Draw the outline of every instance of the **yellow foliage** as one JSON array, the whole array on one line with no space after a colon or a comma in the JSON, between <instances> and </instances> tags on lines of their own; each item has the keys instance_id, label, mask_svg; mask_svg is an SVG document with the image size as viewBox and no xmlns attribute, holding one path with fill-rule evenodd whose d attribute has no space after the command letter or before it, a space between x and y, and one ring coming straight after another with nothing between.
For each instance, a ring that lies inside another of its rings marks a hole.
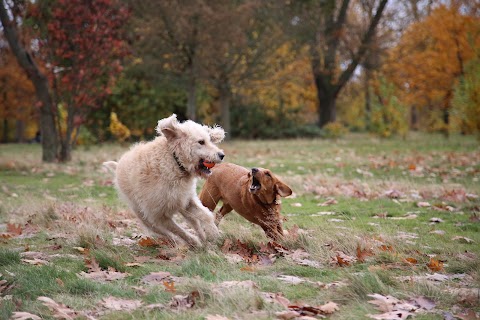
<instances>
[{"instance_id":1,"label":"yellow foliage","mask_svg":"<svg viewBox=\"0 0 480 320\"><path fill-rule=\"evenodd\" d=\"M110 124L109 129L112 134L113 135L120 141L124 141L130 137L131 133L129 129L123 124L122 124L118 118L116 113L113 111L110 115Z\"/></svg>"},{"instance_id":2,"label":"yellow foliage","mask_svg":"<svg viewBox=\"0 0 480 320\"><path fill-rule=\"evenodd\" d=\"M272 116L279 112L287 115L289 111L298 110L302 110L303 121L307 123L316 117L316 103L317 99L315 87L312 76L310 64L307 53L307 47L299 52L292 50L291 44L287 43L278 48L271 58L270 67L271 76L264 80L253 81L238 90L238 93L249 100L248 102L254 103L260 105L266 109L268 114Z\"/></svg>"},{"instance_id":3,"label":"yellow foliage","mask_svg":"<svg viewBox=\"0 0 480 320\"><path fill-rule=\"evenodd\" d=\"M327 138L339 138L343 136L348 133L348 129L342 124L339 122L331 122L327 124L321 129L323 129Z\"/></svg>"}]
</instances>

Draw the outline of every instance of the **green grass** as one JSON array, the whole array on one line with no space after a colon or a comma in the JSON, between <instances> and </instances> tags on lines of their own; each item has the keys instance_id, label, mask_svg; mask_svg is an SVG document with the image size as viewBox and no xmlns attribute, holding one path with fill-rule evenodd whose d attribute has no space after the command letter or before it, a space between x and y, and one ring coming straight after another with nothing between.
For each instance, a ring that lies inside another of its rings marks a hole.
<instances>
[{"instance_id":1,"label":"green grass","mask_svg":"<svg viewBox=\"0 0 480 320\"><path fill-rule=\"evenodd\" d=\"M141 300L144 306L135 311L103 311L94 316L101 319L200 319L217 314L230 318L275 319L275 312L285 309L279 305L265 302L260 292L279 292L293 304L322 305L328 301L336 302L340 309L328 317L334 319L365 319L366 315L382 313L371 304L369 294L378 293L402 299L425 296L435 300L437 313L418 314L416 319L437 319L442 310L458 309L480 311L478 301L466 301L448 291L452 288L480 288L480 223L474 218L480 214L480 199L471 195L480 195L480 148L476 138L455 136L447 140L441 136L415 133L405 139L379 139L366 135L355 134L335 141L321 140L233 141L222 144L227 160L244 166L269 168L293 188L294 196L282 200L286 228L300 227L298 238L287 238L282 244L292 250L303 248L311 255L308 259L321 263L321 269L299 265L283 257L278 257L273 264L264 266L230 262L221 249L225 239L241 240L260 254L261 243L269 242L261 230L234 213L227 215L220 225L222 236L205 248L190 250L183 248L151 248L138 246L139 235L145 234L135 217L119 199L111 183L112 175L101 168L101 162L118 158L129 146L105 145L77 149L70 164L45 164L40 162L41 152L39 145L0 145L0 280L5 280L0 290L0 319L9 319L14 311L30 312L47 319L56 315L35 298L47 296L80 312L94 312L103 298L110 297ZM431 255L444 262L443 269L436 272L444 275L465 274L465 279L453 279L442 282L425 281L403 282L399 277L417 277L435 273L427 268ZM111 281L83 279L79 274L89 270L85 261L94 258L101 269L129 273L125 279ZM166 270L175 277L175 293L168 292L162 283L150 284L142 282L144 275ZM338 250L355 258L358 247L371 249L373 255L344 267L330 263ZM195 307L179 312L168 306L174 295L186 295L198 290ZM48 258L48 265L33 265L22 260L24 252L41 252ZM248 281L255 282L256 288L235 287L218 292L217 287L226 281ZM306 281L300 284L289 284L278 279L279 275L296 276ZM8 235L8 224L20 224L23 235ZM149 310L145 305L160 303L166 308ZM337 288L324 287L336 280L346 284ZM138 257L149 257L138 265L128 266ZM337 202L328 206L318 206L333 197ZM388 190L397 192L399 196L392 199L385 194ZM417 206L419 200L441 209ZM408 257L417 261L413 266L405 262ZM432 225L431 218L439 218L443 221ZM475 241L451 240L458 236ZM83 254L78 247L88 249ZM204 182L199 180L198 191ZM455 211L443 210L449 206Z\"/></svg>"}]
</instances>

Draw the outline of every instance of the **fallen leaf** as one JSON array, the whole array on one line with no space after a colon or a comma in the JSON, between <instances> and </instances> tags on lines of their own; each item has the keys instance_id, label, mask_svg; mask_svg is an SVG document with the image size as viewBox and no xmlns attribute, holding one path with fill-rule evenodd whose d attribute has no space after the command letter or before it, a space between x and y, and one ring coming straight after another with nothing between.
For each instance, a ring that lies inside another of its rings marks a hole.
<instances>
[{"instance_id":1,"label":"fallen leaf","mask_svg":"<svg viewBox=\"0 0 480 320\"><path fill-rule=\"evenodd\" d=\"M282 293L275 293L265 292L261 292L262 295L265 301L271 303L277 303L281 305L286 308L291 304L289 300L288 299L284 297Z\"/></svg>"},{"instance_id":2,"label":"fallen leaf","mask_svg":"<svg viewBox=\"0 0 480 320\"><path fill-rule=\"evenodd\" d=\"M334 312L339 310L339 308L337 304L333 302L329 302L319 307L320 310L325 314L330 314L334 313Z\"/></svg>"},{"instance_id":3,"label":"fallen leaf","mask_svg":"<svg viewBox=\"0 0 480 320\"><path fill-rule=\"evenodd\" d=\"M302 315L298 312L291 310L288 310L284 311L276 312L275 314L278 319L287 320L294 319L301 316Z\"/></svg>"},{"instance_id":4,"label":"fallen leaf","mask_svg":"<svg viewBox=\"0 0 480 320\"><path fill-rule=\"evenodd\" d=\"M17 236L22 234L23 230L21 225L19 223L18 225L16 224L7 223L6 229L7 233L14 235L12 236Z\"/></svg>"},{"instance_id":5,"label":"fallen leaf","mask_svg":"<svg viewBox=\"0 0 480 320\"><path fill-rule=\"evenodd\" d=\"M331 198L326 201L322 203L319 203L318 206L327 206L331 205L338 204L338 201L333 198Z\"/></svg>"},{"instance_id":6,"label":"fallen leaf","mask_svg":"<svg viewBox=\"0 0 480 320\"><path fill-rule=\"evenodd\" d=\"M432 271L441 271L443 268L443 262L433 258L430 258L430 262L427 265L428 268Z\"/></svg>"},{"instance_id":7,"label":"fallen leaf","mask_svg":"<svg viewBox=\"0 0 480 320\"><path fill-rule=\"evenodd\" d=\"M216 314L217 315L207 315L205 318L205 320L229 320L229 318Z\"/></svg>"},{"instance_id":8,"label":"fallen leaf","mask_svg":"<svg viewBox=\"0 0 480 320\"><path fill-rule=\"evenodd\" d=\"M410 302L419 306L419 307L428 311L433 309L436 305L434 301L428 298L423 296L420 296L415 298Z\"/></svg>"},{"instance_id":9,"label":"fallen leaf","mask_svg":"<svg viewBox=\"0 0 480 320\"><path fill-rule=\"evenodd\" d=\"M199 297L199 293L198 291L194 291L187 295L179 295L173 296L170 302L169 307L174 309L183 310L187 309L188 308L192 308L195 304L195 299Z\"/></svg>"},{"instance_id":10,"label":"fallen leaf","mask_svg":"<svg viewBox=\"0 0 480 320\"><path fill-rule=\"evenodd\" d=\"M466 237L460 236L454 236L451 240L455 241L456 240L460 240L461 242L470 243L476 242L474 240Z\"/></svg>"},{"instance_id":11,"label":"fallen leaf","mask_svg":"<svg viewBox=\"0 0 480 320\"><path fill-rule=\"evenodd\" d=\"M357 245L356 254L357 260L360 262L364 262L366 257L375 255L371 249L366 249L368 248L362 249L360 246L360 244Z\"/></svg>"},{"instance_id":12,"label":"fallen leaf","mask_svg":"<svg viewBox=\"0 0 480 320\"><path fill-rule=\"evenodd\" d=\"M150 237L142 237L138 242L139 245L143 247L154 247L159 246L159 243L154 239Z\"/></svg>"},{"instance_id":13,"label":"fallen leaf","mask_svg":"<svg viewBox=\"0 0 480 320\"><path fill-rule=\"evenodd\" d=\"M434 224L437 223L442 223L445 221L440 218L436 217L432 217L429 221Z\"/></svg>"},{"instance_id":14,"label":"fallen leaf","mask_svg":"<svg viewBox=\"0 0 480 320\"><path fill-rule=\"evenodd\" d=\"M40 320L43 319L38 316L27 312L13 312L10 318L10 320Z\"/></svg>"},{"instance_id":15,"label":"fallen leaf","mask_svg":"<svg viewBox=\"0 0 480 320\"><path fill-rule=\"evenodd\" d=\"M58 318L68 320L76 318L79 314L74 310L67 306L63 304L55 302L53 299L46 297L42 296L37 298L37 300L41 301L49 310L53 312L54 316L54 318Z\"/></svg>"},{"instance_id":16,"label":"fallen leaf","mask_svg":"<svg viewBox=\"0 0 480 320\"><path fill-rule=\"evenodd\" d=\"M21 259L22 262L33 265L45 265L49 264L49 262L45 260L34 258L36 259Z\"/></svg>"},{"instance_id":17,"label":"fallen leaf","mask_svg":"<svg viewBox=\"0 0 480 320\"><path fill-rule=\"evenodd\" d=\"M174 281L163 281L163 284L165 288L165 291L169 292L174 293L176 292L175 283Z\"/></svg>"},{"instance_id":18,"label":"fallen leaf","mask_svg":"<svg viewBox=\"0 0 480 320\"><path fill-rule=\"evenodd\" d=\"M164 281L169 280L171 276L170 272L163 272L159 271L161 272L152 272L142 278L142 282L148 284L163 284Z\"/></svg>"},{"instance_id":19,"label":"fallen leaf","mask_svg":"<svg viewBox=\"0 0 480 320\"><path fill-rule=\"evenodd\" d=\"M369 314L367 316L373 319L380 320L401 320L406 319L410 316L414 316L414 314L406 311L400 310L398 311L393 311L377 315L373 315Z\"/></svg>"},{"instance_id":20,"label":"fallen leaf","mask_svg":"<svg viewBox=\"0 0 480 320\"><path fill-rule=\"evenodd\" d=\"M306 281L303 279L295 276L285 275L280 275L276 277L278 278L277 279L281 281L286 282L290 284L296 285Z\"/></svg>"},{"instance_id":21,"label":"fallen leaf","mask_svg":"<svg viewBox=\"0 0 480 320\"><path fill-rule=\"evenodd\" d=\"M405 261L411 264L416 264L418 263L417 259L413 258L406 258Z\"/></svg>"},{"instance_id":22,"label":"fallen leaf","mask_svg":"<svg viewBox=\"0 0 480 320\"><path fill-rule=\"evenodd\" d=\"M101 300L100 305L108 309L118 311L132 311L137 309L143 305L142 301L138 300L133 300L118 298L111 296L110 297L104 298Z\"/></svg>"},{"instance_id":23,"label":"fallen leaf","mask_svg":"<svg viewBox=\"0 0 480 320\"><path fill-rule=\"evenodd\" d=\"M431 204L428 202L418 202L416 203L417 207L431 207Z\"/></svg>"},{"instance_id":24,"label":"fallen leaf","mask_svg":"<svg viewBox=\"0 0 480 320\"><path fill-rule=\"evenodd\" d=\"M131 274L127 273L118 272L113 269L114 270L105 270L90 272L87 273L82 271L79 274L81 277L93 280L102 281L111 281L123 279L130 275Z\"/></svg>"}]
</instances>

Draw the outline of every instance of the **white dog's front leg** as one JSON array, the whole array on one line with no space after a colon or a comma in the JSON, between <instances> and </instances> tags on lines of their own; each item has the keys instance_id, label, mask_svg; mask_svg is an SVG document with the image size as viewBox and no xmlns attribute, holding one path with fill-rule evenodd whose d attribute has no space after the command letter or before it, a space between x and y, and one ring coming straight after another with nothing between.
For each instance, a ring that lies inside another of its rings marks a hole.
<instances>
[{"instance_id":1,"label":"white dog's front leg","mask_svg":"<svg viewBox=\"0 0 480 320\"><path fill-rule=\"evenodd\" d=\"M215 239L219 236L219 232L217 226L215 225L215 221L213 213L207 208L203 206L198 198L193 198L189 203L186 209L182 211L182 214L185 218L195 230L202 241L206 242L207 240L211 240Z\"/></svg>"}]
</instances>

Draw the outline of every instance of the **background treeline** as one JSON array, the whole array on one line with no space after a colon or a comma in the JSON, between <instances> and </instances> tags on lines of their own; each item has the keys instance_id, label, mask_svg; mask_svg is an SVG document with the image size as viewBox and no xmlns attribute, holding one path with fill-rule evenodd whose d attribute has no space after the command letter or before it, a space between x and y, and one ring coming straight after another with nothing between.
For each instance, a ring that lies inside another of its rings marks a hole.
<instances>
[{"instance_id":1,"label":"background treeline","mask_svg":"<svg viewBox=\"0 0 480 320\"><path fill-rule=\"evenodd\" d=\"M192 0L133 1L123 0L40 0L35 2L10 0L1 3L2 31L0 35L0 140L4 142L32 140L41 132L45 161L68 160L73 144L152 138L157 120L174 112L181 118L221 124L231 137L258 138L309 137L315 136L337 137L349 131L368 131L384 137L416 130L469 134L480 133L480 2L465 0L432 1L428 0L264 0L224 0L214 1Z\"/></svg>"}]
</instances>

